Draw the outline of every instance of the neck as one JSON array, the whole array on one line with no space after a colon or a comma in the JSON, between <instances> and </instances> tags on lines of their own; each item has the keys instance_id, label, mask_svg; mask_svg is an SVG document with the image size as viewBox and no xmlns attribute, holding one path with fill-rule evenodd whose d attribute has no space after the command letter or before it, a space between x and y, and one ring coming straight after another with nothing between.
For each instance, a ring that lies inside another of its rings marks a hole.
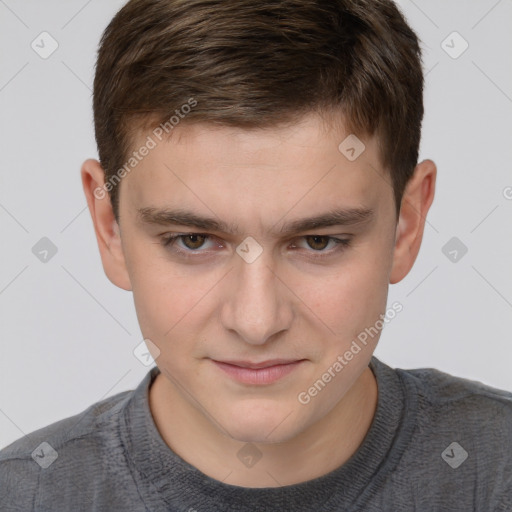
<instances>
[{"instance_id":1,"label":"neck","mask_svg":"<svg viewBox=\"0 0 512 512\"><path fill-rule=\"evenodd\" d=\"M247 443L234 440L226 436L213 426L199 411L185 403L165 376L161 372L155 379L149 393L150 408L156 425L164 441L176 454L203 473L214 479L233 485L245 487L274 487L296 484L322 476L342 465L356 452L368 432L376 410L378 393L376 379L368 366L349 390L333 409L319 421L286 442L269 444L255 443L248 449ZM246 468L241 464L237 454L244 446L249 456L256 457L261 453L261 458L257 463ZM242 469L233 472L234 467Z\"/></svg>"}]
</instances>

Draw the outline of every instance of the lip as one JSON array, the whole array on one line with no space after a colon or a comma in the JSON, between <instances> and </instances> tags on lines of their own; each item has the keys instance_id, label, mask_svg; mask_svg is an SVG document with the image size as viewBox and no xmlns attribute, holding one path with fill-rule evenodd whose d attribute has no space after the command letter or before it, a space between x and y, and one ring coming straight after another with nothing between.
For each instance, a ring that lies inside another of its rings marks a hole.
<instances>
[{"instance_id":1,"label":"lip","mask_svg":"<svg viewBox=\"0 0 512 512\"><path fill-rule=\"evenodd\" d=\"M215 365L235 380L244 384L257 385L267 385L273 383L289 374L299 367L301 363L306 360L296 360L274 359L259 362L245 361L225 361L211 360Z\"/></svg>"}]
</instances>

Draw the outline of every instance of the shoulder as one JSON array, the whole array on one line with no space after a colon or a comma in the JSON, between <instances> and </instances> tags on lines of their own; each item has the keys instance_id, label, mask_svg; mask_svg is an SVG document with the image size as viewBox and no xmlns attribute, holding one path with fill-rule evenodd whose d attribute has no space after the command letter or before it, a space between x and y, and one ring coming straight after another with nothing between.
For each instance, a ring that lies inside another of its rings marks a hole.
<instances>
[{"instance_id":1,"label":"shoulder","mask_svg":"<svg viewBox=\"0 0 512 512\"><path fill-rule=\"evenodd\" d=\"M438 478L443 481L440 485L447 486L452 485L454 493L469 482L482 488L481 495L487 499L486 503L494 502L497 498L508 499L512 493L512 402L512 392L490 386L479 381L457 376L432 368L396 369L406 389L406 406L415 410L414 431L408 451L412 457L433 461L427 466L437 468L435 475L430 473L428 477L432 483Z\"/></svg>"},{"instance_id":2,"label":"shoulder","mask_svg":"<svg viewBox=\"0 0 512 512\"><path fill-rule=\"evenodd\" d=\"M9 510L33 510L41 479L50 475L49 469L57 459L60 459L55 474L71 473L79 466L86 467L94 463L105 444L111 443L115 436L117 416L134 391L125 391L93 404L79 414L66 418L32 432L15 441L0 451L0 503Z\"/></svg>"},{"instance_id":3,"label":"shoulder","mask_svg":"<svg viewBox=\"0 0 512 512\"><path fill-rule=\"evenodd\" d=\"M494 449L498 450L500 446L509 450L507 455L512 461L512 392L490 386L479 381L453 375L433 368L405 369L396 369L404 384L409 402L417 401L419 426L429 424L431 429L436 428L441 432L447 429L457 431L461 437L467 435L478 436L480 445L489 449Z\"/></svg>"},{"instance_id":4,"label":"shoulder","mask_svg":"<svg viewBox=\"0 0 512 512\"><path fill-rule=\"evenodd\" d=\"M476 414L481 418L483 410L496 415L496 419L500 418L506 421L512 421L512 392L490 386L479 381L454 375L432 368L418 368L416 369L396 369L397 373L410 388L414 387L417 394L425 404L429 404L437 410L441 408L449 408L456 409L460 412L464 411L465 417L471 417Z\"/></svg>"},{"instance_id":5,"label":"shoulder","mask_svg":"<svg viewBox=\"0 0 512 512\"><path fill-rule=\"evenodd\" d=\"M0 465L9 460L32 458L32 453L39 444L45 442L52 445L54 449L62 448L71 442L97 434L103 428L107 427L112 423L133 391L125 391L93 404L79 414L60 420L37 430L15 441L0 451Z\"/></svg>"}]
</instances>

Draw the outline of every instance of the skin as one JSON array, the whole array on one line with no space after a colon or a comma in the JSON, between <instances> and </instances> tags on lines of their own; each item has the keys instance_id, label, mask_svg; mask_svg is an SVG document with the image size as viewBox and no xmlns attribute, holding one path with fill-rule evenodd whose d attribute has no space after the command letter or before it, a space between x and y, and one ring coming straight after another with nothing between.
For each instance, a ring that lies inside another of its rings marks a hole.
<instances>
[{"instance_id":1,"label":"skin","mask_svg":"<svg viewBox=\"0 0 512 512\"><path fill-rule=\"evenodd\" d=\"M436 165L429 159L418 164L405 192L398 222L388 173L380 166L377 138L363 139L366 149L353 163L337 149L348 134L340 124L328 130L315 113L292 126L253 131L202 124L181 124L122 179L120 193L120 224L116 223L108 196L98 200L93 191L104 184L104 173L98 161L90 159L82 165L82 180L106 275L117 287L132 291L141 331L158 349L156 362L161 371L150 390L150 406L156 425L165 442L178 455L210 477L235 486L270 487L295 484L324 475L347 461L357 450L371 426L377 403L377 383L368 365L381 333L372 337L308 404L299 403L298 395L311 387L363 331L385 314L389 284L400 282L410 271L420 248L427 213L435 195ZM146 225L137 218L138 208L180 208L238 225L239 233L208 231L209 239L174 242L180 249L196 253L186 260L161 243L162 237L172 233L206 233L202 230L185 226ZM260 386L237 383L214 364L211 359L260 361L275 358L305 359L292 373L272 384ZM366 224L323 227L285 238L271 232L286 222L312 216L339 207L373 209L374 215ZM258 258L249 264L235 250L250 235L264 250ZM237 456L239 449L254 450L254 444L262 458L249 468ZM311 239L311 235L351 238L351 245L336 252L336 245L323 238ZM143 144L148 134L143 133L133 147ZM324 252L324 257L314 260L314 255Z\"/></svg>"}]
</instances>

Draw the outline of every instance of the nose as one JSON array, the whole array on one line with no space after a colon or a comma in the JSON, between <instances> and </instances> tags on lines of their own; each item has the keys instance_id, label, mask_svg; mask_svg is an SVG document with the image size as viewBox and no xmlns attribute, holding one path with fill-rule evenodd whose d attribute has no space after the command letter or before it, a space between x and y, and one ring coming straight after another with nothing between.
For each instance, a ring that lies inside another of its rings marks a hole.
<instances>
[{"instance_id":1,"label":"nose","mask_svg":"<svg viewBox=\"0 0 512 512\"><path fill-rule=\"evenodd\" d=\"M290 328L293 317L293 305L290 301L290 293L272 268L271 256L266 257L264 250L259 258L249 264L241 258L236 262L234 271L230 273L229 284L227 291L228 296L223 305L221 312L221 318L224 328L237 334L240 339L252 345L263 345L276 334Z\"/></svg>"}]
</instances>

